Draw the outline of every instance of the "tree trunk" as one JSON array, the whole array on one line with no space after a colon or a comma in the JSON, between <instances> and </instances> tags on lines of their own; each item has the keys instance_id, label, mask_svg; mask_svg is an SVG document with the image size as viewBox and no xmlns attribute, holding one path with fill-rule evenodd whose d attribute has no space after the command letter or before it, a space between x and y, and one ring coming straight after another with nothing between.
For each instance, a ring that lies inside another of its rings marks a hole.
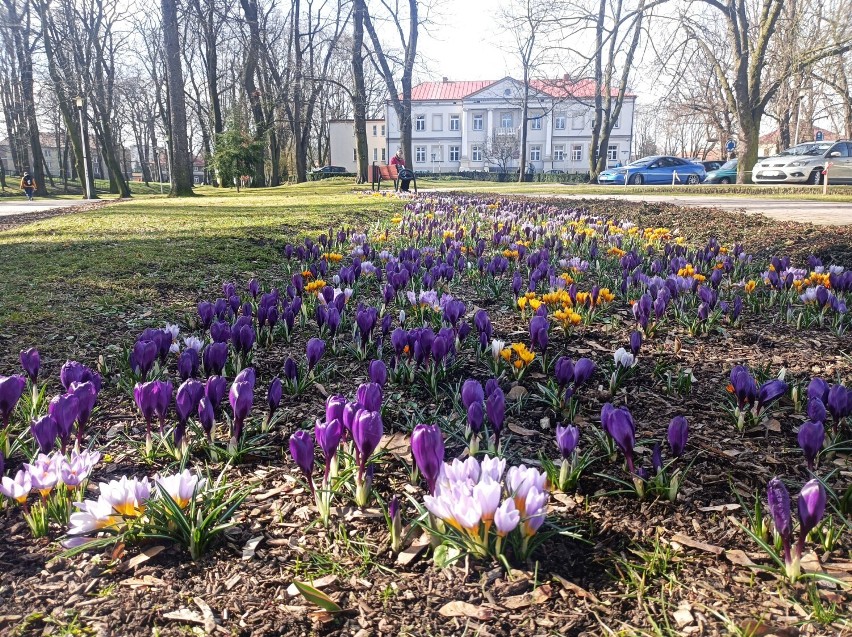
<instances>
[{"instance_id":1,"label":"tree trunk","mask_svg":"<svg viewBox=\"0 0 852 637\"><path fill-rule=\"evenodd\" d=\"M170 197L193 196L193 185L191 163L188 142L184 85L180 54L180 46L177 17L176 0L161 0L163 24L164 52L166 64L170 121L170 143L172 148Z\"/></svg>"},{"instance_id":2,"label":"tree trunk","mask_svg":"<svg viewBox=\"0 0 852 637\"><path fill-rule=\"evenodd\" d=\"M737 184L752 183L752 175L750 171L757 162L759 153L759 137L761 114L755 113L750 116L745 116L741 113L738 119L739 123L739 141L742 146L742 151L739 155L737 166Z\"/></svg>"},{"instance_id":3,"label":"tree trunk","mask_svg":"<svg viewBox=\"0 0 852 637\"><path fill-rule=\"evenodd\" d=\"M261 95L255 84L255 75L258 65L261 42L259 25L257 0L241 0L242 5L249 28L249 43L246 53L245 67L243 74L243 83L247 98L249 102L255 127L255 140L265 142L267 127L261 104ZM259 186L263 186L265 177L263 156L261 156L254 167L254 183ZM294 16L298 15L298 0L294 4ZM294 22L298 22L298 17L293 17Z\"/></svg>"},{"instance_id":4,"label":"tree trunk","mask_svg":"<svg viewBox=\"0 0 852 637\"><path fill-rule=\"evenodd\" d=\"M352 66L354 85L354 91L352 95L356 144L358 162L357 175L357 183L361 184L370 181L369 170L368 144L366 118L366 85L364 71L364 52L363 48L365 0L354 0L353 25Z\"/></svg>"},{"instance_id":5,"label":"tree trunk","mask_svg":"<svg viewBox=\"0 0 852 637\"><path fill-rule=\"evenodd\" d=\"M524 74L524 80L521 122L520 127L519 172L518 181L523 182L526 177L527 149L527 144L528 132L527 121L529 113L529 79L528 75L529 69L525 63Z\"/></svg>"}]
</instances>

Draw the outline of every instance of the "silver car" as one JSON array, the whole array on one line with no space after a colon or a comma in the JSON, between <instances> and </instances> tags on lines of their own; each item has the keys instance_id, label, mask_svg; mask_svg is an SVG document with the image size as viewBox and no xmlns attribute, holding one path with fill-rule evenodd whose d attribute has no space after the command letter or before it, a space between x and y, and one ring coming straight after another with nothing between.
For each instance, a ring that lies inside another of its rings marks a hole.
<instances>
[{"instance_id":1,"label":"silver car","mask_svg":"<svg viewBox=\"0 0 852 637\"><path fill-rule=\"evenodd\" d=\"M759 161L752 169L753 182L761 184L784 183L808 183L816 185L823 183L824 172L828 166L829 183L852 183L852 143L844 141L834 142L809 142L797 145L774 156Z\"/></svg>"}]
</instances>

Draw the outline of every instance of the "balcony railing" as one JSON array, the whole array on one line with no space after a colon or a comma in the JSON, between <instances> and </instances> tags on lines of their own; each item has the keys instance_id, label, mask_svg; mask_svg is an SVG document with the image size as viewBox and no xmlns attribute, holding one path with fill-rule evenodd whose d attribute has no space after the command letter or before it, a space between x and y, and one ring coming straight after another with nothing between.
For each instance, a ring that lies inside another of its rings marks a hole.
<instances>
[{"instance_id":1,"label":"balcony railing","mask_svg":"<svg viewBox=\"0 0 852 637\"><path fill-rule=\"evenodd\" d=\"M519 132L519 127L495 127L493 130L495 136L517 136Z\"/></svg>"}]
</instances>

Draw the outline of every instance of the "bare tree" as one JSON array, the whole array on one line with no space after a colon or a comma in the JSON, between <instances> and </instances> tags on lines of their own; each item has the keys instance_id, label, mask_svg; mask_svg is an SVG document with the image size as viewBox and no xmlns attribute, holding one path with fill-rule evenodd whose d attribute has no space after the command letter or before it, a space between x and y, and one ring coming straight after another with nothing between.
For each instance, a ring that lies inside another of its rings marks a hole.
<instances>
[{"instance_id":1,"label":"bare tree","mask_svg":"<svg viewBox=\"0 0 852 637\"><path fill-rule=\"evenodd\" d=\"M166 64L166 75L168 88L169 120L169 144L171 151L171 180L170 197L180 197L193 195L192 169L188 143L184 83L181 62L176 0L161 0L163 35L163 48Z\"/></svg>"},{"instance_id":2,"label":"bare tree","mask_svg":"<svg viewBox=\"0 0 852 637\"><path fill-rule=\"evenodd\" d=\"M491 137L489 142L485 145L484 152L484 157L488 163L496 166L499 172L508 174L511 164L523 154L520 140L517 133L509 134L500 134L496 131L491 131Z\"/></svg>"}]
</instances>

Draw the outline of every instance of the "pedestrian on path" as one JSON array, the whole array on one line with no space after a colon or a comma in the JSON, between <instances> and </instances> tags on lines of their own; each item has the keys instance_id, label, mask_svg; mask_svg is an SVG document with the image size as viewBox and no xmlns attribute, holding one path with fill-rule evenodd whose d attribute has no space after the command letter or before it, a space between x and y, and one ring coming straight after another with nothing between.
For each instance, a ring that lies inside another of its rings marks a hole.
<instances>
[{"instance_id":1,"label":"pedestrian on path","mask_svg":"<svg viewBox=\"0 0 852 637\"><path fill-rule=\"evenodd\" d=\"M33 193L37 186L35 179L27 172L25 172L21 180L20 188L25 192L26 196L29 201L33 201Z\"/></svg>"}]
</instances>

